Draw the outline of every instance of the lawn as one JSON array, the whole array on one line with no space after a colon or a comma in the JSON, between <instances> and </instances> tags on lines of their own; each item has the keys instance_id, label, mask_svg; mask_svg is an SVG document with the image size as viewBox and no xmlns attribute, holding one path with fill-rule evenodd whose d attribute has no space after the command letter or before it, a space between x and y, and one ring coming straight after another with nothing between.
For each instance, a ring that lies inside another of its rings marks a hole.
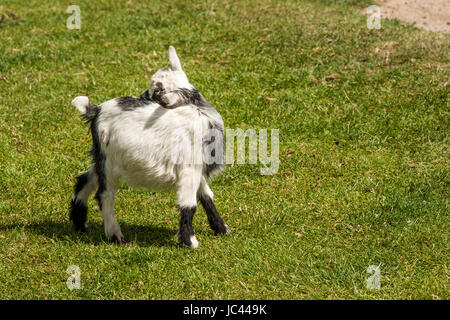
<instances>
[{"instance_id":1,"label":"lawn","mask_svg":"<svg viewBox=\"0 0 450 320\"><path fill-rule=\"evenodd\" d=\"M68 1L2 1L0 9L0 92L0 299L449 299L448 287L449 239L449 158L448 154L449 108L448 90L450 36L421 30L396 20L382 20L382 29L368 30L363 12L372 1L257 0L239 1L75 1L81 8L81 30L66 28ZM101 214L92 198L89 207L89 233L81 235L73 230L67 214L76 176L88 168L91 137L76 109L70 103L75 96L87 94L96 105L114 97L138 95L147 88L151 74L167 63L167 46L174 45L190 80L221 113L228 129L280 129L280 167L275 175L260 175L261 164L228 165L226 171L211 183L219 211L232 230L230 237L216 237L210 229L203 208L197 211L193 224L200 246L195 251L177 246L178 214L175 192L154 193L123 186L117 195L116 216L129 243L123 246L108 243L104 235ZM81 271L81 290L69 290L66 285L68 265L78 265ZM367 270L370 265L380 267L380 290L366 288Z\"/></svg>"}]
</instances>

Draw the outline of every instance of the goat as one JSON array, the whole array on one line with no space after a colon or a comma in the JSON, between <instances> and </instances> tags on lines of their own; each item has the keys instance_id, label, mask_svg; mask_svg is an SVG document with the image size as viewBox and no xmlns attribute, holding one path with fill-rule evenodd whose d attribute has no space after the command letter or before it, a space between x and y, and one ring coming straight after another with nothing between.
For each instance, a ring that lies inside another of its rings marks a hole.
<instances>
[{"instance_id":1,"label":"goat","mask_svg":"<svg viewBox=\"0 0 450 320\"><path fill-rule=\"evenodd\" d=\"M165 67L157 71L151 78L150 87L139 97L124 97L112 99L97 106L90 104L88 97L84 96L76 97L72 102L89 124L93 142L91 152L93 164L88 171L77 177L70 209L70 219L77 231L86 232L87 206L89 196L97 189L96 196L104 221L105 235L111 242L124 243L124 237L114 214L115 195L119 185L119 179L132 186L155 190L177 189L177 200L180 216L178 242L192 248L197 248L198 244L192 225L193 217L197 207L197 197L204 208L211 228L217 234L230 234L230 229L218 213L213 200L213 193L207 183L211 176L224 170L224 126L222 118L215 108L189 82L174 48L170 45L169 52L170 67Z\"/></svg>"}]
</instances>

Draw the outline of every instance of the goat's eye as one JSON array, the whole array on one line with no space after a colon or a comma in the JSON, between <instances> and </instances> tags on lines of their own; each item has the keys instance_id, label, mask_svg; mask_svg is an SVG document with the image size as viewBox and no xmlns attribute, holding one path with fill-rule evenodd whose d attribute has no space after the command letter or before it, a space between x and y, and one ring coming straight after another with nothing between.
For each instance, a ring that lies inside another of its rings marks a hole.
<instances>
[{"instance_id":1,"label":"goat's eye","mask_svg":"<svg viewBox=\"0 0 450 320\"><path fill-rule=\"evenodd\" d=\"M164 93L165 91L165 90L161 88L156 88L158 89L155 89L154 93L159 95Z\"/></svg>"}]
</instances>

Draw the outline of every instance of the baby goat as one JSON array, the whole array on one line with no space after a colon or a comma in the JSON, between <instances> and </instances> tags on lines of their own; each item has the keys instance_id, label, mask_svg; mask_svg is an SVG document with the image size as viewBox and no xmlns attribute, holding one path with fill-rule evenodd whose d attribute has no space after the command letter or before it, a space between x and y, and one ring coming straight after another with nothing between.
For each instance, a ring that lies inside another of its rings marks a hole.
<instances>
[{"instance_id":1,"label":"baby goat","mask_svg":"<svg viewBox=\"0 0 450 320\"><path fill-rule=\"evenodd\" d=\"M178 236L179 243L195 249L199 244L194 234L192 223L197 204L197 196L205 210L210 226L216 234L229 234L230 230L217 211L213 201L213 193L207 183L210 176L224 170L224 126L222 118L215 108L190 84L182 69L174 47L169 47L170 67L161 68L152 76L150 86L139 98L131 97L116 98L105 102L98 106L91 105L87 97L81 95L71 102L82 114L85 120L89 123L93 141L91 152L93 164L88 171L78 176L71 205L70 217L76 229L82 232L87 231L87 204L89 196L97 189L96 195L103 217L106 236L113 242L123 243L124 239L119 225L114 215L114 202L120 179L133 186L156 190L177 188L180 217Z\"/></svg>"}]
</instances>

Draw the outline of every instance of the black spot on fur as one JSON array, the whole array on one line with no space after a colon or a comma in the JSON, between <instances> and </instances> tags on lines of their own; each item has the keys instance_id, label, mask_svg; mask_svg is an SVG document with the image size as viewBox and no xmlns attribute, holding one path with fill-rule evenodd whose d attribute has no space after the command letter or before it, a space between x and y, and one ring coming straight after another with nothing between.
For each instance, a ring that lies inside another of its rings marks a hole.
<instances>
[{"instance_id":1,"label":"black spot on fur","mask_svg":"<svg viewBox=\"0 0 450 320\"><path fill-rule=\"evenodd\" d=\"M89 104L89 105L86 109L86 113L83 114L82 117L85 121L89 123L90 122L96 117L100 111L100 107L97 107L99 106Z\"/></svg>"},{"instance_id":2,"label":"black spot on fur","mask_svg":"<svg viewBox=\"0 0 450 320\"><path fill-rule=\"evenodd\" d=\"M75 230L79 231L80 232L86 232L87 230L86 219L87 221L87 210L88 210L87 206L82 203L82 202L74 200L71 201L70 215L70 219L73 223Z\"/></svg>"},{"instance_id":3,"label":"black spot on fur","mask_svg":"<svg viewBox=\"0 0 450 320\"><path fill-rule=\"evenodd\" d=\"M196 106L200 108L209 107L214 108L200 93L197 89L193 88L194 89L181 88L170 92L172 93L176 93L179 99L175 105L171 105L170 108L175 108L179 106L191 104ZM167 108L167 103L161 98L167 93L164 89L161 83L157 83L155 88L150 98L150 100L163 106ZM146 94L149 96L149 93Z\"/></svg>"},{"instance_id":4,"label":"black spot on fur","mask_svg":"<svg viewBox=\"0 0 450 320\"><path fill-rule=\"evenodd\" d=\"M165 107L167 107L167 106L166 102L162 100L163 95L166 93L162 86L162 85L158 86L154 90L151 97L151 101L159 104ZM159 82L158 84L160 84Z\"/></svg>"},{"instance_id":5,"label":"black spot on fur","mask_svg":"<svg viewBox=\"0 0 450 320\"><path fill-rule=\"evenodd\" d=\"M132 97L119 97L121 98L116 98L115 100L120 108L124 111L132 111L138 108L145 106L146 104L143 99Z\"/></svg>"},{"instance_id":6,"label":"black spot on fur","mask_svg":"<svg viewBox=\"0 0 450 320\"><path fill-rule=\"evenodd\" d=\"M213 107L201 94L196 88L190 89L182 88L175 91L179 96L181 101L180 105L192 104L196 106L201 108L204 107Z\"/></svg>"},{"instance_id":7,"label":"black spot on fur","mask_svg":"<svg viewBox=\"0 0 450 320\"><path fill-rule=\"evenodd\" d=\"M86 172L77 177L77 181L75 185L74 191L75 195L79 193L88 182L89 180L89 172Z\"/></svg>"},{"instance_id":8,"label":"black spot on fur","mask_svg":"<svg viewBox=\"0 0 450 320\"><path fill-rule=\"evenodd\" d=\"M214 122L209 122L209 128L215 135L208 135L208 134L203 137L203 143L204 157L213 159L216 161L211 163L207 162L204 168L204 173L208 178L215 171L222 171L224 168L224 147L225 140L224 131L223 127ZM214 143L214 147L212 150L209 146ZM206 154L207 150L210 151L210 154Z\"/></svg>"},{"instance_id":9,"label":"black spot on fur","mask_svg":"<svg viewBox=\"0 0 450 320\"><path fill-rule=\"evenodd\" d=\"M93 159L94 164L94 168L98 178L98 184L99 186L95 197L99 204L100 209L102 209L102 205L101 196L106 188L106 180L104 171L106 158L104 154L101 149L100 139L98 133L98 118L99 112L90 122L90 127L92 136L93 144L91 150L91 155Z\"/></svg>"},{"instance_id":10,"label":"black spot on fur","mask_svg":"<svg viewBox=\"0 0 450 320\"><path fill-rule=\"evenodd\" d=\"M193 220L193 217L196 210L196 209L195 205L194 207L186 208L180 208L180 216L179 235L178 233L179 240L179 244L182 245L184 244L190 247L191 247L192 243L190 239L190 237L194 235L194 232L192 224Z\"/></svg>"},{"instance_id":11,"label":"black spot on fur","mask_svg":"<svg viewBox=\"0 0 450 320\"><path fill-rule=\"evenodd\" d=\"M223 220L219 214L214 204L213 199L208 196L201 196L200 201L206 213L211 229L217 234L226 234L228 230Z\"/></svg>"}]
</instances>

